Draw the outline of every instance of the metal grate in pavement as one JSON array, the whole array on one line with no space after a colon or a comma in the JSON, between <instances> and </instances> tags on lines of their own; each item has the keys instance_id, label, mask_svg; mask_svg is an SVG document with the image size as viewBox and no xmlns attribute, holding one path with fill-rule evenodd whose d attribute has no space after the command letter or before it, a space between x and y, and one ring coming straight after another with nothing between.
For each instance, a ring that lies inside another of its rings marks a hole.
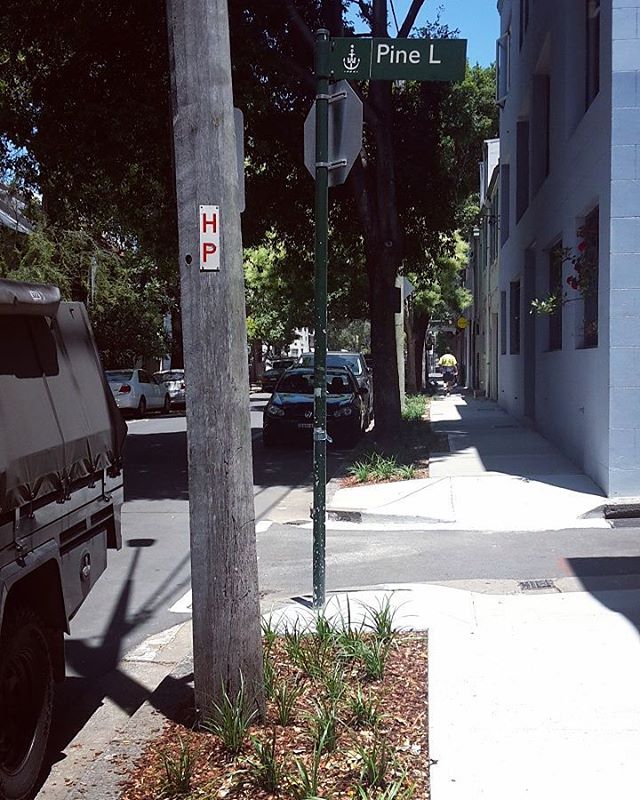
<instances>
[{"instance_id":1,"label":"metal grate in pavement","mask_svg":"<svg viewBox=\"0 0 640 800\"><path fill-rule=\"evenodd\" d=\"M537 580L532 580L520 581L518 585L521 591L532 591L546 589L557 589L554 582L548 579L541 579Z\"/></svg>"}]
</instances>

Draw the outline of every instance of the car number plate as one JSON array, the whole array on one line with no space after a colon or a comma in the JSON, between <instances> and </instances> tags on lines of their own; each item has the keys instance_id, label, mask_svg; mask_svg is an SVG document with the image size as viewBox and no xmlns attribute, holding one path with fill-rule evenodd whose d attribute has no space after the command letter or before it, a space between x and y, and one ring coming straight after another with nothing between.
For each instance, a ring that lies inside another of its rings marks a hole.
<instances>
[{"instance_id":1,"label":"car number plate","mask_svg":"<svg viewBox=\"0 0 640 800\"><path fill-rule=\"evenodd\" d=\"M298 423L298 428L305 429L310 429L313 427L313 423Z\"/></svg>"}]
</instances>

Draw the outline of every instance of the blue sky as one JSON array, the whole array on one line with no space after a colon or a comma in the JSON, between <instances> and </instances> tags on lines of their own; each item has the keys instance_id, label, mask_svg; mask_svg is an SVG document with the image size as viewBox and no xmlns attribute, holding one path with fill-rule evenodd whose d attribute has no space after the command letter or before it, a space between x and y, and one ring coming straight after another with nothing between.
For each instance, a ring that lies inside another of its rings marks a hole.
<instances>
[{"instance_id":1,"label":"blue sky","mask_svg":"<svg viewBox=\"0 0 640 800\"><path fill-rule=\"evenodd\" d=\"M495 60L495 42L499 35L499 16L497 12L497 0L426 0L417 21L417 26L435 17L438 9L441 9L441 21L453 29L458 28L460 37L468 39L468 59L473 64L478 62L485 67ZM393 0L400 25L410 4L410 0ZM391 15L390 35L396 34Z\"/></svg>"}]
</instances>

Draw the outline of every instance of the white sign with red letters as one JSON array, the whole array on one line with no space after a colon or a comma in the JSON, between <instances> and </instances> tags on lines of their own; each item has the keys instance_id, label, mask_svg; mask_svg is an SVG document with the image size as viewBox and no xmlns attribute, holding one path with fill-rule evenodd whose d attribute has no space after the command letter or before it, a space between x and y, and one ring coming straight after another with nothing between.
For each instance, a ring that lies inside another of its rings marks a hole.
<instances>
[{"instance_id":1,"label":"white sign with red letters","mask_svg":"<svg viewBox=\"0 0 640 800\"><path fill-rule=\"evenodd\" d=\"M220 207L215 205L199 205L200 258L200 271L220 271Z\"/></svg>"}]
</instances>

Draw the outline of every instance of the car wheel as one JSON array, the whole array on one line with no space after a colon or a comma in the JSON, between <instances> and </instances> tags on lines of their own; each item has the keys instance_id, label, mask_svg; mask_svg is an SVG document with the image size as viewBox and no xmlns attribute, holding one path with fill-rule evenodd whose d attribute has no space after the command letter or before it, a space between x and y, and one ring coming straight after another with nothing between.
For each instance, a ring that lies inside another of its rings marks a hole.
<instances>
[{"instance_id":1,"label":"car wheel","mask_svg":"<svg viewBox=\"0 0 640 800\"><path fill-rule=\"evenodd\" d=\"M142 396L139 403L137 410L137 415L140 419L145 416L147 407L146 400L144 396Z\"/></svg>"},{"instance_id":2,"label":"car wheel","mask_svg":"<svg viewBox=\"0 0 640 800\"><path fill-rule=\"evenodd\" d=\"M170 414L171 410L171 400L170 395L167 394L165 397L163 406L162 411L162 413L166 414Z\"/></svg>"},{"instance_id":3,"label":"car wheel","mask_svg":"<svg viewBox=\"0 0 640 800\"><path fill-rule=\"evenodd\" d=\"M37 780L43 763L51 721L54 691L53 666L47 629L39 616L27 606L18 606L6 618L0 638L0 753L0 797L10 800L24 800L30 795Z\"/></svg>"}]
</instances>

